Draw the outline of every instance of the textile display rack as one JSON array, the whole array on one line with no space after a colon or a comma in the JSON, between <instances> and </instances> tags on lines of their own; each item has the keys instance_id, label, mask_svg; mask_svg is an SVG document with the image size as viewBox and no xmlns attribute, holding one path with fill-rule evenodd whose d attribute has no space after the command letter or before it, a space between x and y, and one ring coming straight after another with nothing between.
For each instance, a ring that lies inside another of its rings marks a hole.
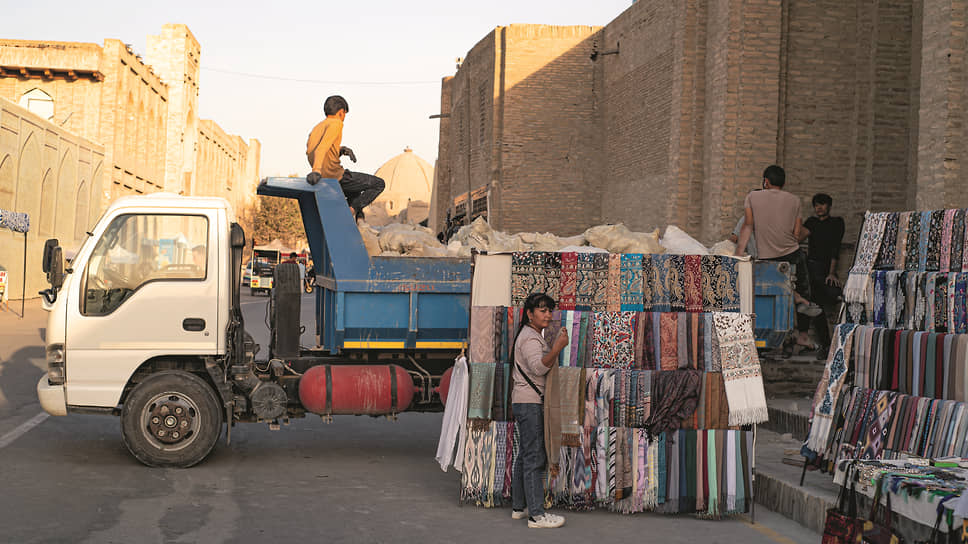
<instances>
[{"instance_id":1,"label":"textile display rack","mask_svg":"<svg viewBox=\"0 0 968 544\"><path fill-rule=\"evenodd\" d=\"M801 478L801 486L809 463L835 475L835 482L846 485L847 465L859 466L866 475L862 488L876 481L900 499L898 512L929 527L935 520L932 509L950 509L967 483L968 471L953 469L968 464L968 322L965 309L968 272L966 209L866 213L844 293L846 308L835 330L824 372L812 402L810 431L802 450L806 460ZM941 464L947 471L923 466ZM931 479L947 479L942 485ZM870 478L871 473L885 478Z\"/></svg>"},{"instance_id":2,"label":"textile display rack","mask_svg":"<svg viewBox=\"0 0 968 544\"><path fill-rule=\"evenodd\" d=\"M619 512L693 513L712 518L748 511L752 518L755 425L768 417L752 327L752 268L748 260L719 256L522 252L511 254L474 254L468 356L457 361L445 413L437 459L445 471L451 464L462 471L460 501L487 507L501 506L510 500L511 467L517 454L517 437L510 408L510 351L523 314L522 303L529 293L545 292L560 303L546 334L564 327L571 341L547 376L545 404L549 464L546 505L577 510L603 508Z\"/></svg>"},{"instance_id":3,"label":"textile display rack","mask_svg":"<svg viewBox=\"0 0 968 544\"><path fill-rule=\"evenodd\" d=\"M16 232L23 233L24 237L23 264L22 272L23 274L20 318L24 318L25 306L25 296L27 261L27 236L30 226L29 214L25 213L19 213L0 209L0 228L6 228Z\"/></svg>"}]
</instances>

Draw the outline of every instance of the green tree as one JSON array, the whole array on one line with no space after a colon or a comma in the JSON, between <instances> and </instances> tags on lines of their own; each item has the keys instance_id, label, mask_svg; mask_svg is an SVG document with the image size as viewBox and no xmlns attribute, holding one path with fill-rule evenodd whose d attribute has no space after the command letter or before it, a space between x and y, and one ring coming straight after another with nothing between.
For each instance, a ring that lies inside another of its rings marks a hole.
<instances>
[{"instance_id":1,"label":"green tree","mask_svg":"<svg viewBox=\"0 0 968 544\"><path fill-rule=\"evenodd\" d=\"M246 231L250 240L254 238L257 245L266 244L277 238L292 249L300 249L307 246L301 215L297 202L293 199L276 197L259 196L254 204L255 209L241 214L243 227L250 227ZM251 225L245 225L246 216L251 216Z\"/></svg>"}]
</instances>

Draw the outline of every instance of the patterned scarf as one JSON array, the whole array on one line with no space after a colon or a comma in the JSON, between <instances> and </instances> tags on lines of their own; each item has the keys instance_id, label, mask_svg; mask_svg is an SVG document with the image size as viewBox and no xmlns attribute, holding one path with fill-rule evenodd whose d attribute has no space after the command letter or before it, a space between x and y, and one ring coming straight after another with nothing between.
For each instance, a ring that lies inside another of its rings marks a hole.
<instances>
[{"instance_id":1,"label":"patterned scarf","mask_svg":"<svg viewBox=\"0 0 968 544\"><path fill-rule=\"evenodd\" d=\"M594 365L599 367L612 368L631 368L634 357L634 348L633 344L634 332L635 312L605 312L595 314L595 334Z\"/></svg>"},{"instance_id":2,"label":"patterned scarf","mask_svg":"<svg viewBox=\"0 0 968 544\"><path fill-rule=\"evenodd\" d=\"M580 414L583 407L582 389L586 382L585 368L561 368L559 372L560 408L561 433L561 445L572 447L580 447L580 430L582 419Z\"/></svg>"},{"instance_id":3,"label":"patterned scarf","mask_svg":"<svg viewBox=\"0 0 968 544\"><path fill-rule=\"evenodd\" d=\"M905 270L905 266L907 251L907 242L909 231L911 216L911 212L903 212L899 214L898 227L898 235L896 244L894 265L887 267L897 270Z\"/></svg>"},{"instance_id":4,"label":"patterned scarf","mask_svg":"<svg viewBox=\"0 0 968 544\"><path fill-rule=\"evenodd\" d=\"M864 226L859 239L854 264L850 271L847 283L844 289L844 297L847 302L864 302L869 280L869 275L879 252L888 213L876 213L866 212Z\"/></svg>"},{"instance_id":5,"label":"patterned scarf","mask_svg":"<svg viewBox=\"0 0 968 544\"><path fill-rule=\"evenodd\" d=\"M707 255L702 257L703 291L703 310L708 312L723 311L740 311L740 294L738 272L738 261L735 257Z\"/></svg>"},{"instance_id":6,"label":"patterned scarf","mask_svg":"<svg viewBox=\"0 0 968 544\"><path fill-rule=\"evenodd\" d=\"M613 312L621 311L621 254L608 254L608 267L606 289L606 311Z\"/></svg>"},{"instance_id":7,"label":"patterned scarf","mask_svg":"<svg viewBox=\"0 0 968 544\"><path fill-rule=\"evenodd\" d=\"M713 316L721 352L722 373L729 405L729 425L741 425L758 423L769 420L759 361L756 349L752 326L752 317L747 314L719 312Z\"/></svg>"},{"instance_id":8,"label":"patterned scarf","mask_svg":"<svg viewBox=\"0 0 968 544\"><path fill-rule=\"evenodd\" d=\"M678 313L668 312L659 314L660 328L659 350L660 354L659 370L674 370L678 368L678 344L677 340L678 332Z\"/></svg>"},{"instance_id":9,"label":"patterned scarf","mask_svg":"<svg viewBox=\"0 0 968 544\"><path fill-rule=\"evenodd\" d=\"M886 219L883 239L879 253L873 268L889 269L893 269L895 266L898 236L898 226L900 213L889 213Z\"/></svg>"},{"instance_id":10,"label":"patterned scarf","mask_svg":"<svg viewBox=\"0 0 968 544\"><path fill-rule=\"evenodd\" d=\"M962 271L962 254L964 246L965 220L965 209L956 209L954 215L952 225L951 253L950 258L950 271L955 272Z\"/></svg>"},{"instance_id":11,"label":"patterned scarf","mask_svg":"<svg viewBox=\"0 0 968 544\"><path fill-rule=\"evenodd\" d=\"M940 264L940 272L949 272L951 263L951 246L953 230L954 217L957 210L953 209L949 209L944 211L941 245Z\"/></svg>"},{"instance_id":12,"label":"patterned scarf","mask_svg":"<svg viewBox=\"0 0 968 544\"><path fill-rule=\"evenodd\" d=\"M544 292L554 300L558 300L560 288L561 260L561 253L553 252L543 253L543 268L545 277Z\"/></svg>"},{"instance_id":13,"label":"patterned scarf","mask_svg":"<svg viewBox=\"0 0 968 544\"><path fill-rule=\"evenodd\" d=\"M595 253L593 257L593 269L591 275L591 279L594 285L594 289L592 301L592 310L598 312L608 311L608 302L607 298L608 294L609 272L610 255L607 253Z\"/></svg>"},{"instance_id":14,"label":"patterned scarf","mask_svg":"<svg viewBox=\"0 0 968 544\"><path fill-rule=\"evenodd\" d=\"M576 277L576 290L575 309L581 311L591 311L597 286L596 281L594 254L592 253L583 252L577 254Z\"/></svg>"},{"instance_id":15,"label":"patterned scarf","mask_svg":"<svg viewBox=\"0 0 968 544\"><path fill-rule=\"evenodd\" d=\"M679 428L683 419L692 416L697 407L699 398L702 372L697 370L675 370L677 371L655 372L652 376L651 412L646 424L651 436L655 436L659 433Z\"/></svg>"},{"instance_id":16,"label":"patterned scarf","mask_svg":"<svg viewBox=\"0 0 968 544\"><path fill-rule=\"evenodd\" d=\"M704 307L703 294L703 277L702 257L699 255L685 255L684 259L685 274L684 277L684 293L686 312L702 312Z\"/></svg>"},{"instance_id":17,"label":"patterned scarf","mask_svg":"<svg viewBox=\"0 0 968 544\"><path fill-rule=\"evenodd\" d=\"M860 458L865 459L879 459L883 450L884 444L884 435L887 431L894 411L895 402L897 398L897 394L893 392L883 391L878 391L874 403L873 411L870 425L868 429L864 446Z\"/></svg>"},{"instance_id":18,"label":"patterned scarf","mask_svg":"<svg viewBox=\"0 0 968 544\"><path fill-rule=\"evenodd\" d=\"M470 375L469 382L468 411L467 416L469 420L486 421L491 420L491 410L493 402L493 396L495 369L495 363L469 363L469 370Z\"/></svg>"},{"instance_id":19,"label":"patterned scarf","mask_svg":"<svg viewBox=\"0 0 968 544\"><path fill-rule=\"evenodd\" d=\"M642 254L636 254L622 254L621 259L621 311L643 311L643 305Z\"/></svg>"},{"instance_id":20,"label":"patterned scarf","mask_svg":"<svg viewBox=\"0 0 968 544\"><path fill-rule=\"evenodd\" d=\"M908 271L915 271L919 270L919 253L922 225L921 219L923 214L917 212L910 212L909 225L907 233L906 254L904 269ZM927 224L922 227L927 229Z\"/></svg>"},{"instance_id":21,"label":"patterned scarf","mask_svg":"<svg viewBox=\"0 0 968 544\"><path fill-rule=\"evenodd\" d=\"M471 310L470 337L470 359L472 363L494 363L495 347L495 314L499 311L499 307L481 306L473 306Z\"/></svg>"},{"instance_id":22,"label":"patterned scarf","mask_svg":"<svg viewBox=\"0 0 968 544\"><path fill-rule=\"evenodd\" d=\"M940 259L942 243L943 228L944 210L936 210L928 213L929 227L927 239L925 243L924 270L938 271L940 264Z\"/></svg>"},{"instance_id":23,"label":"patterned scarf","mask_svg":"<svg viewBox=\"0 0 968 544\"><path fill-rule=\"evenodd\" d=\"M578 257L577 253L569 252L561 253L561 267L558 308L562 310L575 310L577 297L577 277Z\"/></svg>"},{"instance_id":24,"label":"patterned scarf","mask_svg":"<svg viewBox=\"0 0 968 544\"><path fill-rule=\"evenodd\" d=\"M20 233L27 233L30 229L30 221L28 213L21 213L0 209L0 228L5 228Z\"/></svg>"},{"instance_id":25,"label":"patterned scarf","mask_svg":"<svg viewBox=\"0 0 968 544\"><path fill-rule=\"evenodd\" d=\"M512 306L521 307L528 296L535 291L536 284L545 284L545 266L543 254L535 252L513 252L512 257L512 280L511 284Z\"/></svg>"}]
</instances>

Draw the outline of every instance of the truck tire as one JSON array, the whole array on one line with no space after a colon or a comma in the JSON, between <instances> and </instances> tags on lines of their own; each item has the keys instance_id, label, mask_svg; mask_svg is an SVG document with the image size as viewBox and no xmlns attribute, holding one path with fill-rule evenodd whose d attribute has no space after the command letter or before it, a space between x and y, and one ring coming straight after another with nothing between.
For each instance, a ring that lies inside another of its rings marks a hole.
<instances>
[{"instance_id":1,"label":"truck tire","mask_svg":"<svg viewBox=\"0 0 968 544\"><path fill-rule=\"evenodd\" d=\"M193 466L204 459L212 450L221 433L223 413L215 392L210 385L196 375L182 371L163 371L152 375L136 386L124 403L121 414L121 426L123 442L135 458L147 466L185 468Z\"/></svg>"}]
</instances>

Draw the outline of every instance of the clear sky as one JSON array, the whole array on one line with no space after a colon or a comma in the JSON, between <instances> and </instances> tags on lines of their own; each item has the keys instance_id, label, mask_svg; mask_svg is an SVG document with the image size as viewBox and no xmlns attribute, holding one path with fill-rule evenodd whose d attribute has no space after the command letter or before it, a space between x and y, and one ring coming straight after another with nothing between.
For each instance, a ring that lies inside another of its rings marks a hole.
<instances>
[{"instance_id":1,"label":"clear sky","mask_svg":"<svg viewBox=\"0 0 968 544\"><path fill-rule=\"evenodd\" d=\"M262 175L305 174L309 169L304 154L308 132L322 118L322 103L327 95L342 94L350 105L342 143L353 148L360 162L353 165L344 157L344 166L370 173L408 146L433 165L437 155L438 121L427 119L440 109L440 78L454 74L456 57L462 57L495 26L521 23L605 25L631 5L632 0L571 0L462 2L434 0L388 1L253 1L217 2L208 0L151 2L96 0L89 2L50 0L43 2L8 2L3 9L2 38L103 43L104 38L115 38L132 45L137 53L144 54L147 35L158 34L164 23L186 23L201 44L200 117L217 121L226 131L262 141Z\"/></svg>"}]
</instances>

